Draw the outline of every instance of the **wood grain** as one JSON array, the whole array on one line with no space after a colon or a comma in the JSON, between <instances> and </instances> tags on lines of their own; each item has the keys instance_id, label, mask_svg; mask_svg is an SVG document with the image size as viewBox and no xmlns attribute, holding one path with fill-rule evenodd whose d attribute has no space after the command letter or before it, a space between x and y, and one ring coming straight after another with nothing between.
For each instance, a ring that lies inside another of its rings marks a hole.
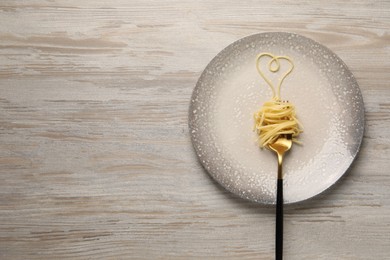
<instances>
[{"instance_id":1,"label":"wood grain","mask_svg":"<svg viewBox=\"0 0 390 260\"><path fill-rule=\"evenodd\" d=\"M285 208L285 259L390 259L390 182L389 165L390 91L389 87L390 51L390 1L382 1L245 1L13 1L3 0L0 4L0 259L272 259L274 252L274 209L241 200L223 190L207 175L198 162L191 145L187 124L187 114L191 92L201 72L210 60L225 46L246 35L268 31L287 31L302 34L320 42L336 52L348 65L358 80L364 97L366 112L366 130L360 155L344 178L328 191L306 202Z\"/></svg>"}]
</instances>

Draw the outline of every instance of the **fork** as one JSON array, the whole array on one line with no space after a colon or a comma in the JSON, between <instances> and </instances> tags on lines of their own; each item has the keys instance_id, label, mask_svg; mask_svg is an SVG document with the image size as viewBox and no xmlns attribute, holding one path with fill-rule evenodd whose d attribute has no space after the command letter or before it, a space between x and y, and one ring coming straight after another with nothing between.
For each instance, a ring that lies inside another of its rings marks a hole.
<instances>
[{"instance_id":1,"label":"fork","mask_svg":"<svg viewBox=\"0 0 390 260\"><path fill-rule=\"evenodd\" d=\"M284 135L280 137L273 143L268 145L269 148L277 154L278 162L277 188L276 213L275 251L275 260L282 260L283 256L283 177L282 166L284 154L291 149L292 145L292 134L287 134L289 135Z\"/></svg>"}]
</instances>

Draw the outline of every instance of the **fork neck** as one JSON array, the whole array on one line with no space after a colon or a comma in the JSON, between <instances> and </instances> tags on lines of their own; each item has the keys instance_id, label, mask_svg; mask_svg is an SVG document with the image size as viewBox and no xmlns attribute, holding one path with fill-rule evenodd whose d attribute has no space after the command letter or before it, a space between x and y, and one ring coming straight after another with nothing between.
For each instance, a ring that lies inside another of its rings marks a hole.
<instances>
[{"instance_id":1,"label":"fork neck","mask_svg":"<svg viewBox=\"0 0 390 260\"><path fill-rule=\"evenodd\" d=\"M283 159L283 154L277 153L278 161L278 179L283 179L282 165Z\"/></svg>"}]
</instances>

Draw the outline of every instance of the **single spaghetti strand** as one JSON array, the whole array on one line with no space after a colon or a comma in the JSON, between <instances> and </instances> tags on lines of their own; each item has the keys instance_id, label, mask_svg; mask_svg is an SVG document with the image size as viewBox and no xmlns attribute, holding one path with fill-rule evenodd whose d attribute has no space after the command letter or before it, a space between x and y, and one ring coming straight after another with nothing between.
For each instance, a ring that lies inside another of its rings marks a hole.
<instances>
[{"instance_id":1,"label":"single spaghetti strand","mask_svg":"<svg viewBox=\"0 0 390 260\"><path fill-rule=\"evenodd\" d=\"M291 73L294 68L294 64L290 57L286 56L274 56L273 54L269 53L262 53L258 55L257 54L256 63L256 68L258 72L270 87L275 98L280 99L280 89L283 82L286 77ZM280 69L280 62L279 60L283 59L288 61L289 62L291 66L290 68L283 76L279 81L277 87L275 88L273 84L265 75L261 70L259 65L261 58L267 56L271 58L269 62L268 63L268 70L274 73L278 72ZM272 67L275 66L276 64L276 67Z\"/></svg>"}]
</instances>

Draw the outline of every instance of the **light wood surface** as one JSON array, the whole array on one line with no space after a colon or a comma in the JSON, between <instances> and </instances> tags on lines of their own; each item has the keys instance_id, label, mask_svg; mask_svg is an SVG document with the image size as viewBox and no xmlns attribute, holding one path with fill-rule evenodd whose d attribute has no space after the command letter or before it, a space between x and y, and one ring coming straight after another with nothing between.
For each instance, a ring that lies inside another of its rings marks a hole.
<instances>
[{"instance_id":1,"label":"light wood surface","mask_svg":"<svg viewBox=\"0 0 390 260\"><path fill-rule=\"evenodd\" d=\"M360 154L348 173L331 189L311 200L285 208L285 259L390 259L390 116L390 33L390 1L123 1L13 1L1 0L0 5L0 259L272 259L274 254L274 209L242 200L226 192L211 179L198 162L191 144L187 123L187 114L191 93L202 70L217 53L233 41L250 34L269 31L285 31L298 33L318 41L330 48L344 60L356 77L364 97L366 113L366 130Z\"/></svg>"}]
</instances>

